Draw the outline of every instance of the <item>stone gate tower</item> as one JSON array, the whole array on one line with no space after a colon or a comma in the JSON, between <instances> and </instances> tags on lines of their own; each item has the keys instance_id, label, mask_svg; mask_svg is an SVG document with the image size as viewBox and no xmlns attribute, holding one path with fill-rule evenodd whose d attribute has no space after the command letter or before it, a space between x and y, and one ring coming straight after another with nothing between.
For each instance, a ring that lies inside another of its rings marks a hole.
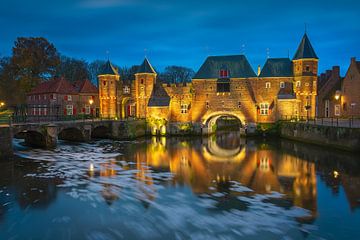
<instances>
[{"instance_id":1,"label":"stone gate tower","mask_svg":"<svg viewBox=\"0 0 360 240\"><path fill-rule=\"evenodd\" d=\"M137 73L135 75L135 90L136 112L136 117L141 118L145 118L147 115L147 108L149 100L155 84L156 82L156 78L157 74L151 65L147 58L145 58L143 62L138 69Z\"/></svg>"},{"instance_id":2,"label":"stone gate tower","mask_svg":"<svg viewBox=\"0 0 360 240\"><path fill-rule=\"evenodd\" d=\"M298 115L302 116L315 117L316 109L317 82L318 66L318 58L314 50L306 33L305 33L297 50L293 59L294 86L294 91L296 94L297 98L300 102L300 106Z\"/></svg>"},{"instance_id":3,"label":"stone gate tower","mask_svg":"<svg viewBox=\"0 0 360 240\"><path fill-rule=\"evenodd\" d=\"M107 118L111 118L113 119L118 117L118 111L119 113L118 104L118 90L120 81L120 77L116 68L112 65L110 61L108 60L101 74L98 75L99 96L100 102L100 109L101 117Z\"/></svg>"}]
</instances>

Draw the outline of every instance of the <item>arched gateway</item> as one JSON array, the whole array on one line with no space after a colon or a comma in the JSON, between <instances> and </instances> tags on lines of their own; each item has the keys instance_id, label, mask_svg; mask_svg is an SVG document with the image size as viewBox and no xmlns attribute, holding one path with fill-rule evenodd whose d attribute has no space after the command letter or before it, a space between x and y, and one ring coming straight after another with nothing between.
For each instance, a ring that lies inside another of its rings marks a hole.
<instances>
[{"instance_id":1,"label":"arched gateway","mask_svg":"<svg viewBox=\"0 0 360 240\"><path fill-rule=\"evenodd\" d=\"M229 116L238 119L240 123L240 131L245 131L245 127L247 123L245 117L241 112L237 111L231 111L233 112L227 111L218 111L214 112L210 112L205 114L202 119L202 133L205 134L210 134L214 132L215 130L214 126L215 126L218 119L220 118Z\"/></svg>"}]
</instances>

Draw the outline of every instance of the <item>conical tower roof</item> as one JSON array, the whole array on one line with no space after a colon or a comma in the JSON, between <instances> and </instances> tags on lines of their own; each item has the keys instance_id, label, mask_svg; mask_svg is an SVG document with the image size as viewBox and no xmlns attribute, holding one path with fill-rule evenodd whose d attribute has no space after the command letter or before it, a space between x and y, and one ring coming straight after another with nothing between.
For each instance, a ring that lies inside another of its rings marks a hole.
<instances>
[{"instance_id":1,"label":"conical tower roof","mask_svg":"<svg viewBox=\"0 0 360 240\"><path fill-rule=\"evenodd\" d=\"M137 73L149 73L156 74L156 72L146 57L143 62L139 67L137 71Z\"/></svg>"},{"instance_id":2,"label":"conical tower roof","mask_svg":"<svg viewBox=\"0 0 360 240\"><path fill-rule=\"evenodd\" d=\"M119 75L117 70L111 63L109 59L104 66L104 67L99 75Z\"/></svg>"},{"instance_id":3,"label":"conical tower roof","mask_svg":"<svg viewBox=\"0 0 360 240\"><path fill-rule=\"evenodd\" d=\"M297 50L293 58L293 60L304 59L309 58L313 58L318 59L318 58L314 50L306 33L305 33Z\"/></svg>"}]
</instances>

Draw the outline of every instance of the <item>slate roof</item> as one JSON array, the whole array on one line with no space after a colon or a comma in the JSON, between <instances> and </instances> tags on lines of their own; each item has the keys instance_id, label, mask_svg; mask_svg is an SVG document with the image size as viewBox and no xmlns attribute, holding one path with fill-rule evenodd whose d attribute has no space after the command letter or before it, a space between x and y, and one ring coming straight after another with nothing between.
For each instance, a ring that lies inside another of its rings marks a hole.
<instances>
[{"instance_id":1,"label":"slate roof","mask_svg":"<svg viewBox=\"0 0 360 240\"><path fill-rule=\"evenodd\" d=\"M139 67L137 70L137 73L151 73L156 74L156 72L146 57L143 62Z\"/></svg>"},{"instance_id":2,"label":"slate roof","mask_svg":"<svg viewBox=\"0 0 360 240\"><path fill-rule=\"evenodd\" d=\"M260 77L289 77L293 76L293 69L291 60L288 58L269 58L264 65L259 76Z\"/></svg>"},{"instance_id":3,"label":"slate roof","mask_svg":"<svg viewBox=\"0 0 360 240\"><path fill-rule=\"evenodd\" d=\"M295 54L293 58L293 60L301 59L312 58L318 59L318 58L314 50L306 33L305 33Z\"/></svg>"},{"instance_id":4,"label":"slate roof","mask_svg":"<svg viewBox=\"0 0 360 240\"><path fill-rule=\"evenodd\" d=\"M69 82L63 78L54 78L54 79L41 83L30 91L28 95L35 94L53 93L68 94L75 94L78 92L77 91L73 85Z\"/></svg>"},{"instance_id":5,"label":"slate roof","mask_svg":"<svg viewBox=\"0 0 360 240\"><path fill-rule=\"evenodd\" d=\"M80 93L98 93L98 88L94 85L87 79L86 80L80 81L75 82L74 86L76 90Z\"/></svg>"},{"instance_id":6,"label":"slate roof","mask_svg":"<svg viewBox=\"0 0 360 240\"><path fill-rule=\"evenodd\" d=\"M278 93L278 99L296 99L296 96L293 90L293 84L288 82L285 82L285 86L284 88L280 88L279 92Z\"/></svg>"},{"instance_id":7,"label":"slate roof","mask_svg":"<svg viewBox=\"0 0 360 240\"><path fill-rule=\"evenodd\" d=\"M256 75L245 56L243 55L234 55L230 56L212 56L208 57L195 75L193 79L200 79L219 78L219 74L220 70L229 70L229 78L241 78L256 77Z\"/></svg>"},{"instance_id":8,"label":"slate roof","mask_svg":"<svg viewBox=\"0 0 360 240\"><path fill-rule=\"evenodd\" d=\"M117 70L111 63L109 59L105 64L100 74L98 75L119 75Z\"/></svg>"},{"instance_id":9,"label":"slate roof","mask_svg":"<svg viewBox=\"0 0 360 240\"><path fill-rule=\"evenodd\" d=\"M170 97L167 93L163 87L161 83L156 83L154 86L153 90L148 103L148 107L168 107L170 103Z\"/></svg>"}]
</instances>

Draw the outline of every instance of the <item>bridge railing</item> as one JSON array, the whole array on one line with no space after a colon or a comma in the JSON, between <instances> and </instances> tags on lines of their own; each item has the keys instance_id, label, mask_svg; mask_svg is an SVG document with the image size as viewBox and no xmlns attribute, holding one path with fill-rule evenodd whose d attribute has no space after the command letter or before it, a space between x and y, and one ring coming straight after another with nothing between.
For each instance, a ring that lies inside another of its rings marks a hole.
<instances>
[{"instance_id":1,"label":"bridge railing","mask_svg":"<svg viewBox=\"0 0 360 240\"><path fill-rule=\"evenodd\" d=\"M9 121L13 124L34 123L55 122L74 121L84 121L82 122L91 121L98 121L113 120L113 118L97 117L89 115L40 115L42 116L36 115L12 115Z\"/></svg>"},{"instance_id":2,"label":"bridge railing","mask_svg":"<svg viewBox=\"0 0 360 240\"><path fill-rule=\"evenodd\" d=\"M333 117L327 118L317 117L309 118L305 116L298 116L282 115L280 119L282 121L294 122L298 122L305 123L310 125L327 126L337 127L356 128L360 128L360 119L358 118L351 117L347 118L343 118L337 117L338 118Z\"/></svg>"}]
</instances>

